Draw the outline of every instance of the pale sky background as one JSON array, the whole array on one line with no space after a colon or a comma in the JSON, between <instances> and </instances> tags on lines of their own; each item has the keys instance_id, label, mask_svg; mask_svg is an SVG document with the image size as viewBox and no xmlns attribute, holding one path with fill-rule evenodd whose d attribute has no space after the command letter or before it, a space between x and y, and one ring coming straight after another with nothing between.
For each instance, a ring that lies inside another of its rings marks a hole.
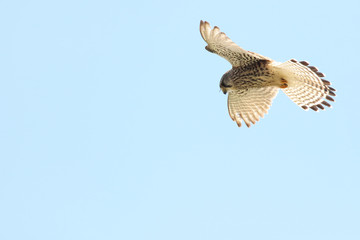
<instances>
[{"instance_id":1,"label":"pale sky background","mask_svg":"<svg viewBox=\"0 0 360 240\"><path fill-rule=\"evenodd\" d=\"M360 240L360 174L359 109L360 1L354 1L66 1L0 1L1 48L0 61L0 240L77 240L81 239L130 240L330 240L337 239ZM198 30L200 19L220 27L231 39L244 48L281 61L292 59L306 60L326 74L337 90L337 96L333 108L322 112L304 111L293 103L282 93L278 94L267 116L250 129L238 127L228 116L225 97L219 90L219 79L231 66L226 60L208 52Z\"/></svg>"}]
</instances>

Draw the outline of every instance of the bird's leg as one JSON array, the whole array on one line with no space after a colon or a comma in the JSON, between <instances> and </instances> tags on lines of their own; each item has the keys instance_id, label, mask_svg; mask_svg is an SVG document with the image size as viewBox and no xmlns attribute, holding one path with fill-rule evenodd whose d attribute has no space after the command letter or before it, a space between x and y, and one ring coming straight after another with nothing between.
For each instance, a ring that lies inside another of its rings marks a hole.
<instances>
[{"instance_id":1,"label":"bird's leg","mask_svg":"<svg viewBox=\"0 0 360 240\"><path fill-rule=\"evenodd\" d=\"M282 78L280 82L281 84L280 83L280 88L287 88L288 87L288 83L287 80L286 80Z\"/></svg>"}]
</instances>

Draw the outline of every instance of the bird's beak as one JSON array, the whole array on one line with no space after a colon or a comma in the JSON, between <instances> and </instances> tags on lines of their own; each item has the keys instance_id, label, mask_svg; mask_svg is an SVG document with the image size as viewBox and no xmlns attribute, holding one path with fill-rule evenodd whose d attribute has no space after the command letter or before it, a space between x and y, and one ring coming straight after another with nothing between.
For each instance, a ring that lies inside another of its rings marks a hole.
<instances>
[{"instance_id":1,"label":"bird's beak","mask_svg":"<svg viewBox=\"0 0 360 240\"><path fill-rule=\"evenodd\" d=\"M221 88L222 91L225 95L227 92L226 88Z\"/></svg>"}]
</instances>

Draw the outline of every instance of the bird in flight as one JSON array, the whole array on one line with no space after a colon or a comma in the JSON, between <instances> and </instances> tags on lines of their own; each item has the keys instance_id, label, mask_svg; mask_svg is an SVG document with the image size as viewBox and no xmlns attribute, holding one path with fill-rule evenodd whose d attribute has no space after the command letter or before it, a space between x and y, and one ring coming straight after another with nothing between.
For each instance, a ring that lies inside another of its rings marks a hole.
<instances>
[{"instance_id":1,"label":"bird in flight","mask_svg":"<svg viewBox=\"0 0 360 240\"><path fill-rule=\"evenodd\" d=\"M209 23L205 21L200 21L200 32L202 37L208 45L204 49L223 57L232 64L232 68L223 75L220 81L220 88L224 94L228 93L228 109L231 119L236 122L240 128L242 121L249 127L266 114L278 92L280 88L292 101L305 110L311 109L315 111L324 110L324 106L332 107L326 100L333 102L336 90L330 86L330 82L324 79L325 75L316 68L305 61L298 61L294 59L281 63L256 53L245 50L237 45L229 38L216 26L212 29Z\"/></svg>"}]
</instances>

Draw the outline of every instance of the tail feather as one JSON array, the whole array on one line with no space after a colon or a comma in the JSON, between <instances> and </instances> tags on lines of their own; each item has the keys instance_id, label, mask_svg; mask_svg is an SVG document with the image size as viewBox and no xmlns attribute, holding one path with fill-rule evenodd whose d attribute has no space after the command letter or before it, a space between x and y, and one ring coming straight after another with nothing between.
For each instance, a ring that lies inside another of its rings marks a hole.
<instances>
[{"instance_id":1,"label":"tail feather","mask_svg":"<svg viewBox=\"0 0 360 240\"><path fill-rule=\"evenodd\" d=\"M324 100L334 101L335 100L329 96L336 96L334 88L330 87L331 83L328 81L320 78L325 77L325 74L319 72L317 68L313 66L309 66L309 63L305 61L301 61L299 62L293 59L275 66L281 78L287 80L288 84L288 87L282 89L287 96L294 102L305 110L311 109L318 112L318 109L325 110L324 106L331 107L331 105Z\"/></svg>"}]
</instances>

